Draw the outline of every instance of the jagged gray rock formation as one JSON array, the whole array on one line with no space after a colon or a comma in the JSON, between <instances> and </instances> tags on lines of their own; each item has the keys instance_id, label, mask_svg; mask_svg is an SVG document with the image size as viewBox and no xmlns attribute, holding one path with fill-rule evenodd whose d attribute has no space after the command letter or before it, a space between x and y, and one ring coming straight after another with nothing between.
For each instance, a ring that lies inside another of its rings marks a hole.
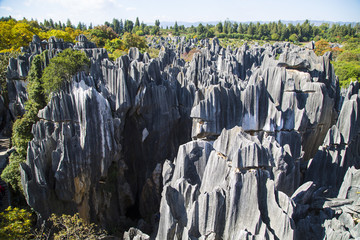
<instances>
[{"instance_id":1,"label":"jagged gray rock formation","mask_svg":"<svg viewBox=\"0 0 360 240\"><path fill-rule=\"evenodd\" d=\"M332 239L357 239L359 236L359 231L360 225L359 220L360 200L359 191L360 171L354 167L350 167L347 171L340 189L338 195L332 195L326 192L326 188L317 186L312 182L307 182L298 189L297 193L292 196L292 198L296 204L296 211L294 218L297 224L297 229L298 239L317 239L321 238Z\"/></svg>"},{"instance_id":2,"label":"jagged gray rock formation","mask_svg":"<svg viewBox=\"0 0 360 240\"><path fill-rule=\"evenodd\" d=\"M120 208L120 212L126 210L126 205L118 206L112 206L110 210L105 208L112 196L101 190L106 187L106 178L111 174L115 174L117 179L124 178L121 174L121 165L118 140L114 128L117 124L117 119L113 119L108 101L93 88L87 86L83 80L78 83L74 82L71 86L71 92L67 93L61 92L53 96L47 107L40 111L38 115L40 119L33 127L34 140L30 142L28 150L27 163L21 165L24 190L27 201L36 211L40 212L42 217L47 218L53 212L60 213L64 212L71 213L77 210L84 219L96 218L115 218L114 214L116 207ZM113 196L131 200L131 193L125 193L126 185L119 185L118 195ZM123 200L122 205L128 201Z\"/></svg>"},{"instance_id":3,"label":"jagged gray rock formation","mask_svg":"<svg viewBox=\"0 0 360 240\"><path fill-rule=\"evenodd\" d=\"M273 239L293 239L295 225L292 220L293 207L290 198L276 189L276 184L270 170L275 166L275 154L281 154L280 147L276 152L271 149L271 143L269 139L263 139L264 143L260 142L258 138L245 133L239 126L229 130L223 130L216 142L210 142L202 140L196 140L180 146L171 180L164 187L160 211L160 219L157 239L244 239L258 237L267 237ZM167 174L168 170L164 169L164 180Z\"/></svg>"},{"instance_id":4,"label":"jagged gray rock formation","mask_svg":"<svg viewBox=\"0 0 360 240\"><path fill-rule=\"evenodd\" d=\"M226 87L226 84L213 85L207 88L201 89L199 101L194 103L195 107L192 110L193 125L192 136L198 138L218 136L223 128L231 128L235 126L241 126L247 131L260 132L264 131L275 136L281 145L289 144L291 150L294 157L300 158L302 150L307 161L316 152L317 148L322 142L327 131L333 123L335 117L336 91L336 82L331 68L326 68L330 58L319 59L314 53L307 50L288 49L280 55L280 61L271 59L266 55L269 51L263 51L263 62L259 68L254 69L244 90L236 84L232 84L231 88ZM322 72L327 76L320 79L318 72Z\"/></svg>"},{"instance_id":5,"label":"jagged gray rock formation","mask_svg":"<svg viewBox=\"0 0 360 240\"><path fill-rule=\"evenodd\" d=\"M166 68L169 60L150 60L147 54L141 55L137 49L130 49L129 56L123 56L115 62L108 61L107 52L103 49L82 49L91 59L90 77L82 73L74 77L73 82L58 93L54 94L47 106L37 114L40 120L33 128L34 140L29 144L27 164L22 164L22 171L24 190L28 203L45 219L52 213L70 213L79 212L82 217L110 228L128 226L131 218L138 219L142 217L150 222L159 207L161 192L161 163L167 158L172 159L180 144L190 139L191 120L189 114L195 91L191 86L180 86L174 74L179 71L176 66L163 72L161 68ZM84 45L78 44L77 49ZM140 170L138 166L143 166Z\"/></svg>"},{"instance_id":6,"label":"jagged gray rock formation","mask_svg":"<svg viewBox=\"0 0 360 240\"><path fill-rule=\"evenodd\" d=\"M52 38L48 43L42 43L35 37L29 47L34 54L50 48L49 58L66 47L72 47L85 52L91 60L90 74L80 73L64 89L53 95L47 106L39 112L40 121L33 126L34 139L29 143L27 163L21 165L24 189L28 203L44 218L53 213L79 213L83 217L108 228L119 227L124 230L137 226L128 233L127 238L148 237L143 232L159 239L294 239L304 235L306 239L356 236L357 225L351 225L350 217L356 216L347 210L339 211L339 206L354 209L358 207L358 202L344 195L354 196L357 180L350 181L350 176L357 176L356 169L348 170L352 166L359 169L359 122L357 116L359 109L359 85L354 83L341 97L337 80L330 63L331 55L316 56L313 51L286 43L266 44L262 46L244 44L240 49L222 48L217 38L201 40L179 37L154 39L149 45L160 49L159 57L155 59L135 48L113 62L109 60L106 50L97 48L80 35L77 43L72 46ZM8 76L26 76L26 67L22 68L20 62L13 60ZM194 54L191 61L184 61L189 53ZM13 90L14 99L21 99L19 93Z\"/></svg>"},{"instance_id":7,"label":"jagged gray rock formation","mask_svg":"<svg viewBox=\"0 0 360 240\"><path fill-rule=\"evenodd\" d=\"M354 166L360 169L360 156L358 151L360 144L359 138L360 130L360 121L358 114L360 107L359 84L357 82L351 84L346 95L337 121L328 131L323 144L319 149L313 159L309 163L308 169L306 173L306 178L315 182L321 185L333 186L335 189L339 189L343 181L344 176L349 167Z\"/></svg>"}]
</instances>

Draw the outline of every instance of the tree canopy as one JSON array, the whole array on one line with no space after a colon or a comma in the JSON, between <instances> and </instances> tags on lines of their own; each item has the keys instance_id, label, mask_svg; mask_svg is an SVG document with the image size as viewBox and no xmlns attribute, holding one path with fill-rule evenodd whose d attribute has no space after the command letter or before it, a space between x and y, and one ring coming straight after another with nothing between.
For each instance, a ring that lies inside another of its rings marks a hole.
<instances>
[{"instance_id":1,"label":"tree canopy","mask_svg":"<svg viewBox=\"0 0 360 240\"><path fill-rule=\"evenodd\" d=\"M65 81L70 82L73 75L80 71L85 70L89 68L90 61L84 52L74 50L70 49L66 49L55 57L50 60L49 65L45 69L42 78L43 86L45 97L49 97L50 93L58 90L62 85Z\"/></svg>"}]
</instances>

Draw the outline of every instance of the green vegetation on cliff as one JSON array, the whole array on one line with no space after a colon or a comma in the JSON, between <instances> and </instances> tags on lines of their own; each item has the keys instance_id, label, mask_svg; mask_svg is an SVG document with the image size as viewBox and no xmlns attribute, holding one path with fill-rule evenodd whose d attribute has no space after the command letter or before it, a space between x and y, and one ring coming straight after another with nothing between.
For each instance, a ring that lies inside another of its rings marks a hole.
<instances>
[{"instance_id":1,"label":"green vegetation on cliff","mask_svg":"<svg viewBox=\"0 0 360 240\"><path fill-rule=\"evenodd\" d=\"M28 210L17 208L8 207L5 211L0 213L0 239L18 240L19 239L53 239L57 240L74 239L101 239L105 237L107 233L96 225L92 223L88 223L79 217L79 214L69 215L63 215L59 216L54 214L38 229L35 228L34 214Z\"/></svg>"},{"instance_id":2,"label":"green vegetation on cliff","mask_svg":"<svg viewBox=\"0 0 360 240\"><path fill-rule=\"evenodd\" d=\"M90 61L84 52L73 50L69 48L60 53L55 57L51 59L49 65L45 69L41 78L43 90L46 99L48 100L51 93L58 90L66 82L70 82L72 78L77 72L82 71L86 71L89 67Z\"/></svg>"},{"instance_id":3,"label":"green vegetation on cliff","mask_svg":"<svg viewBox=\"0 0 360 240\"><path fill-rule=\"evenodd\" d=\"M342 88L348 86L351 81L360 81L360 39L353 38L348 40L345 44L344 50L336 59L333 63L335 71L335 74L339 77L339 81Z\"/></svg>"},{"instance_id":4,"label":"green vegetation on cliff","mask_svg":"<svg viewBox=\"0 0 360 240\"><path fill-rule=\"evenodd\" d=\"M135 34L129 33L124 33L122 37L120 38L116 38L111 40L107 40L105 47L110 53L109 56L112 60L116 59L122 55L127 54L130 48L133 47L137 47L142 53L146 50L148 49L145 39Z\"/></svg>"},{"instance_id":5,"label":"green vegetation on cliff","mask_svg":"<svg viewBox=\"0 0 360 240\"><path fill-rule=\"evenodd\" d=\"M66 49L55 57L51 59L49 65L45 67L45 58L46 52L40 55L35 56L31 64L30 70L27 78L28 82L27 88L28 96L28 100L25 104L25 114L14 122L12 136L12 143L16 150L16 152L12 153L9 159L9 163L2 173L1 178L10 185L15 192L22 192L21 178L19 164L26 161L28 144L33 137L31 132L33 124L35 124L38 120L37 114L39 110L45 107L51 93L58 90L66 81L69 82L74 74L89 67L90 61L84 52L77 51L70 49Z\"/></svg>"},{"instance_id":6,"label":"green vegetation on cliff","mask_svg":"<svg viewBox=\"0 0 360 240\"><path fill-rule=\"evenodd\" d=\"M6 168L2 171L1 177L5 182L9 183L13 190L17 192L21 192L22 190L20 172L19 167L20 163L25 162L27 153L27 149L28 143L32 138L31 130L33 125L37 120L37 114L39 110L45 106L44 96L42 88L42 84L41 79L42 75L43 63L41 59L41 55L36 55L31 64L30 70L27 78L28 82L27 88L28 96L29 100L26 102L25 107L26 111L23 117L16 120L13 125L12 134L12 143L16 150L17 151L12 153L9 159L9 163Z\"/></svg>"}]
</instances>

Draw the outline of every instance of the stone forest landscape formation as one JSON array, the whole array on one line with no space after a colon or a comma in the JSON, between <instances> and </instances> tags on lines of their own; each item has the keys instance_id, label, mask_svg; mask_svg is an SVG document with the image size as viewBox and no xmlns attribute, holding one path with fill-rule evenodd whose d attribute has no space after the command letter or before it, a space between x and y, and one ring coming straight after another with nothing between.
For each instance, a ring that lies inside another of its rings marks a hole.
<instances>
[{"instance_id":1,"label":"stone forest landscape formation","mask_svg":"<svg viewBox=\"0 0 360 240\"><path fill-rule=\"evenodd\" d=\"M296 24L280 22L244 23L227 20L213 25L200 23L196 26L186 27L175 22L171 27L162 27L158 19L153 25L117 19L95 27L80 23L76 28L71 22L23 20L3 16L0 22L1 93L0 102L0 191L0 239L155 239L159 240L186 239L218 240L297 239L360 239L360 27L359 23L324 23L318 26L307 20Z\"/></svg>"}]
</instances>

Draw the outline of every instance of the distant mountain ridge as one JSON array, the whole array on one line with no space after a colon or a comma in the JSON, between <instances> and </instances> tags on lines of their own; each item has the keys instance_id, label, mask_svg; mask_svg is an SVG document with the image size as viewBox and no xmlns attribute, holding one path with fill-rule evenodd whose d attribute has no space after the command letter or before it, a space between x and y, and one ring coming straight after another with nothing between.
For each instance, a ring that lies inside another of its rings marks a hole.
<instances>
[{"instance_id":1,"label":"distant mountain ridge","mask_svg":"<svg viewBox=\"0 0 360 240\"><path fill-rule=\"evenodd\" d=\"M206 24L215 25L220 22L220 20L218 21L199 21L195 22L177 21L178 25L183 25L186 27L197 26L201 23L203 25L208 25ZM340 21L334 22L335 21L317 20L309 20L311 24L316 25L314 26L319 26L324 23L328 23L329 25L336 24L344 25L345 24L350 24L354 25L358 22L344 22ZM252 22L255 23L259 22L261 24L273 22L279 22L277 21L241 21L227 20L231 22L250 24L248 23ZM307 20L279 20L283 23L286 24L290 24L290 23L295 25L299 23L301 24ZM175 22L176 21L165 21L161 22L160 20L160 26L164 28L174 26ZM147 23L148 25L152 25L154 23ZM222 23L226 20L221 20Z\"/></svg>"}]
</instances>

